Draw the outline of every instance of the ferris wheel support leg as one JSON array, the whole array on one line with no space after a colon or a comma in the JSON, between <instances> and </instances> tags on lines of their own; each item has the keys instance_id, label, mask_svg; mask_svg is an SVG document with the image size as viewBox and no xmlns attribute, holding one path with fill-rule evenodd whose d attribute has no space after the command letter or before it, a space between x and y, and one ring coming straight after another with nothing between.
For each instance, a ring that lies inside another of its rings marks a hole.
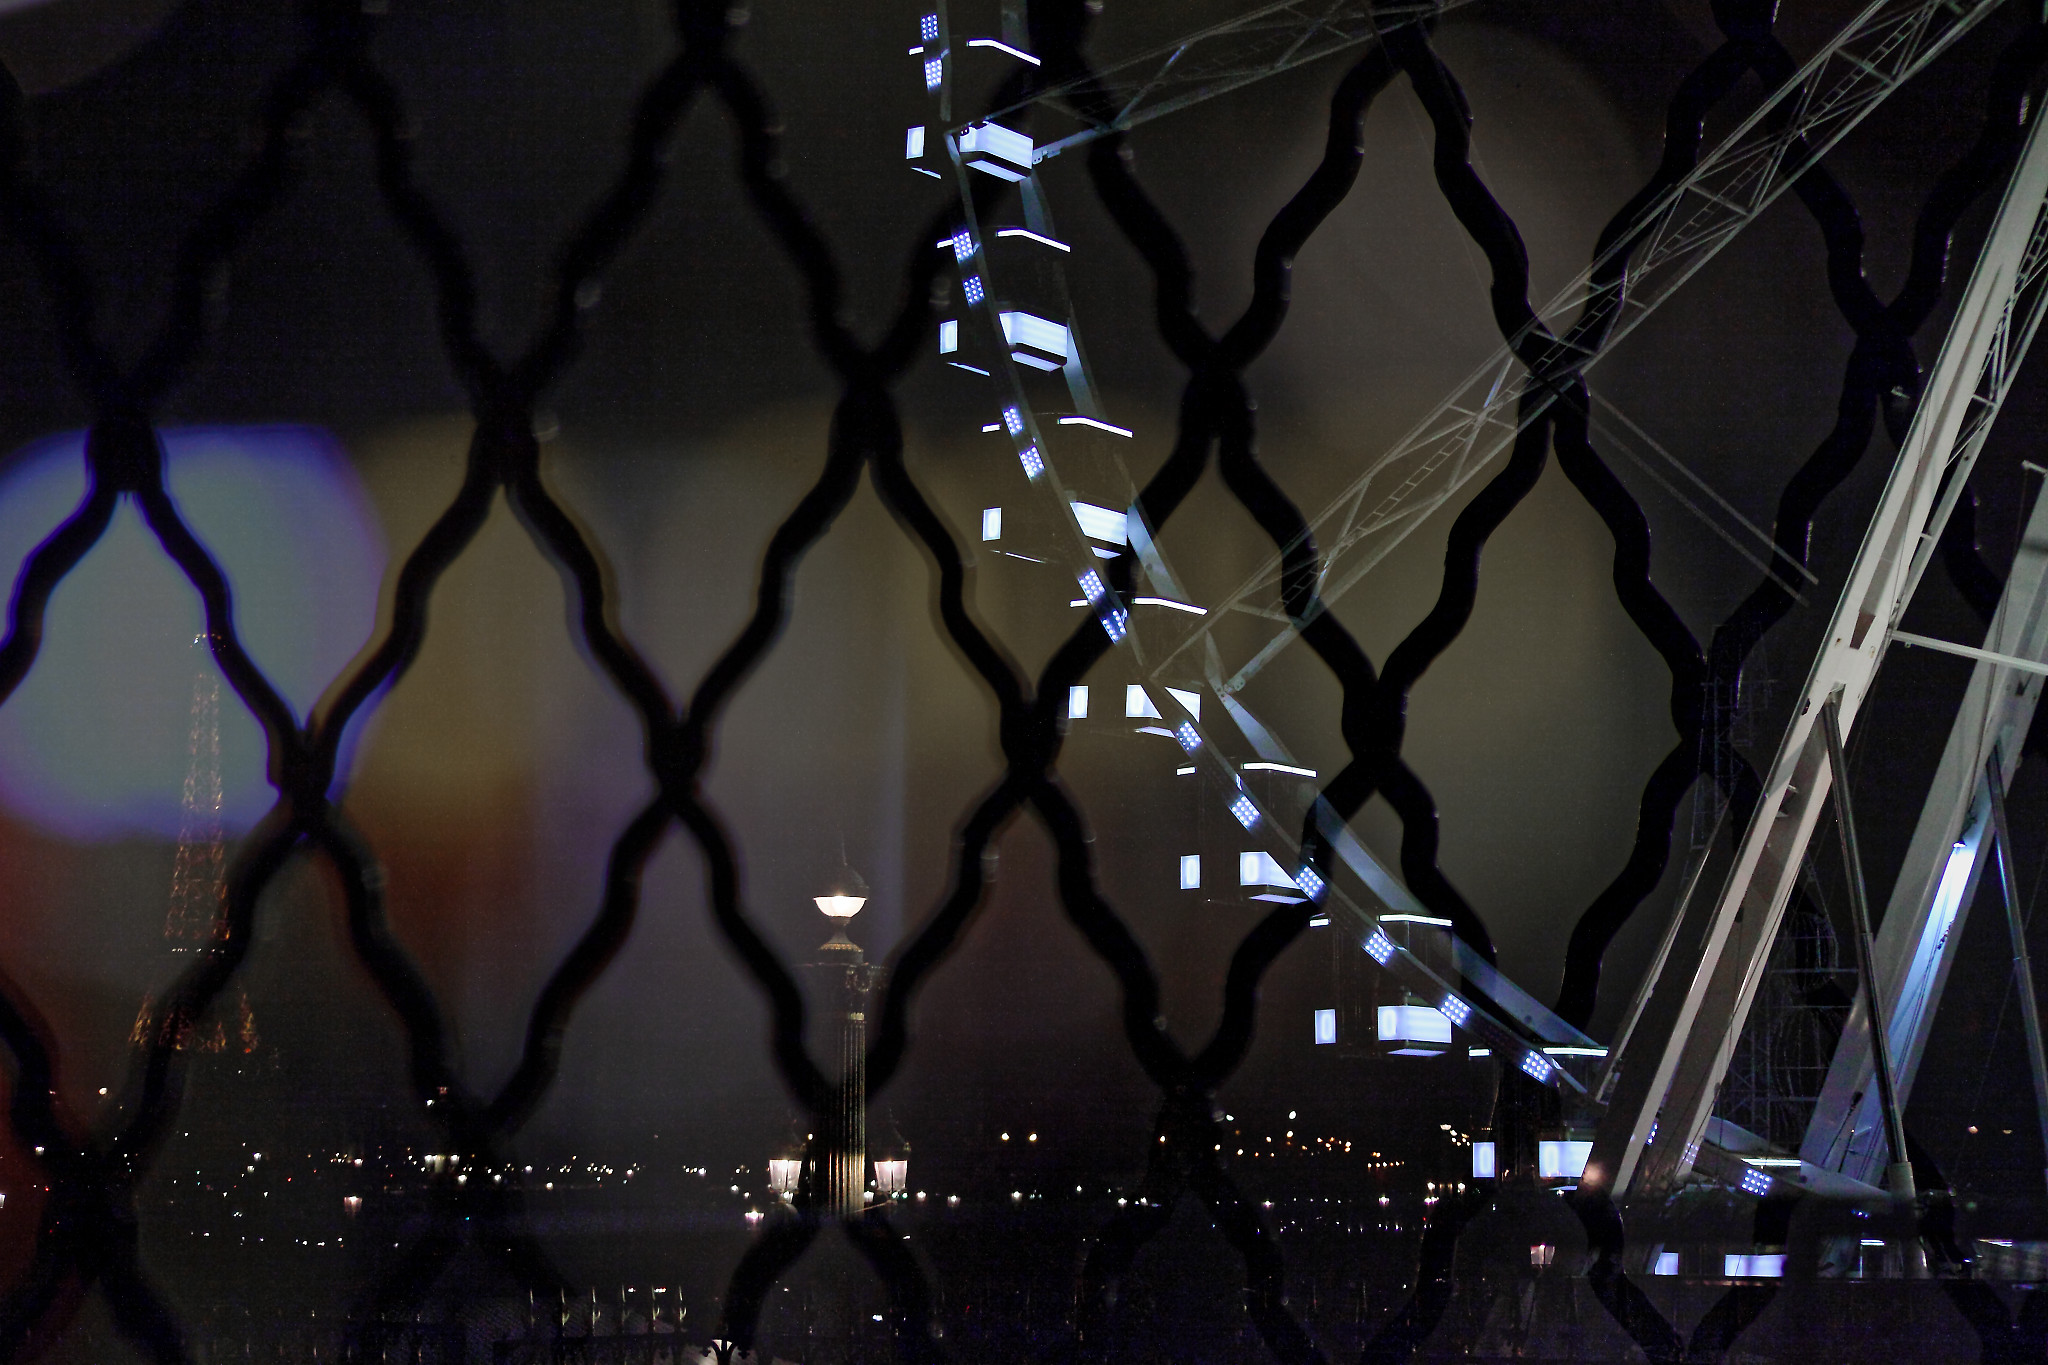
<instances>
[{"instance_id":1,"label":"ferris wheel support leg","mask_svg":"<svg viewBox=\"0 0 2048 1365\"><path fill-rule=\"evenodd\" d=\"M2026 939L2026 926L2019 908L2018 887L2006 813L2003 766L1996 750L1986 761L1986 778L2006 920L2013 950L2013 964L2043 1144L2044 1181L2048 1181L2048 1049L2044 1049L2042 1028Z\"/></svg>"}]
</instances>

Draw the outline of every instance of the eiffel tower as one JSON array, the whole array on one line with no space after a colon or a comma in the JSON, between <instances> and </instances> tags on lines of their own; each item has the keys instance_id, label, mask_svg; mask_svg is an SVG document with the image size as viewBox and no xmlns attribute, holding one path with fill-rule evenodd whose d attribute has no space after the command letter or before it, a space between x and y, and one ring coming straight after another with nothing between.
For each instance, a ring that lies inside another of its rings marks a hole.
<instances>
[{"instance_id":1,"label":"eiffel tower","mask_svg":"<svg viewBox=\"0 0 2048 1365\"><path fill-rule=\"evenodd\" d=\"M188 741L188 767L182 788L180 832L173 865L164 936L174 954L216 952L228 941L229 927L225 912L226 843L222 821L223 793L220 757L220 680L205 652L208 635L194 636L195 668ZM246 993L236 988L232 1026L218 1012L212 1020L198 1022L178 1012L160 1010L153 996L144 996L130 1034L130 1045L140 1050L160 1041L173 1043L178 1049L253 1055L261 1044Z\"/></svg>"}]
</instances>

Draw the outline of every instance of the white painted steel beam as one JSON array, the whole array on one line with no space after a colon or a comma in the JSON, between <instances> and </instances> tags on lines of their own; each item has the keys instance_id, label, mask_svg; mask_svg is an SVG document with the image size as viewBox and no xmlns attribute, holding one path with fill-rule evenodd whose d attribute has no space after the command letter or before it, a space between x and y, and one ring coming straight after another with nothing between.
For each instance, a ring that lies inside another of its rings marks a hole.
<instances>
[{"instance_id":1,"label":"white painted steel beam","mask_svg":"<svg viewBox=\"0 0 2048 1365\"><path fill-rule=\"evenodd\" d=\"M1643 221L1662 220L1644 240L1625 242L1628 259L1618 314L1599 347L1576 361L1581 374L1607 355L1891 94L1995 9L2002 0L1873 0L1659 201L1645 210ZM1333 603L1512 444L1517 433L1553 400L1531 390L1531 380L1505 343L1390 449L1372 459L1349 486L1309 521L1324 558L1320 589L1325 603ZM1156 671L1165 672L1228 614L1259 615L1277 597L1284 554L1273 554L1179 643L1162 655ZM1611 305L1614 286L1594 282L1624 250L1621 245L1586 269L1540 312L1560 335L1587 308ZM1238 691L1295 638L1292 628L1276 633L1226 684Z\"/></svg>"},{"instance_id":2,"label":"white painted steel beam","mask_svg":"<svg viewBox=\"0 0 2048 1365\"><path fill-rule=\"evenodd\" d=\"M2038 675L2048 647L2048 491L2036 501L1981 652L2033 663L2033 673L1990 660L1977 662L1930 786L1876 937L1874 966L1902 1104L1909 1098L1974 897L1990 863L1984 843L1993 825L1986 765L1995 755L2003 782L2010 782L2043 685ZM1832 1062L1800 1153L1807 1162L1871 1182L1885 1161L1872 1078L1872 1053L1867 994L1859 990Z\"/></svg>"},{"instance_id":3,"label":"white painted steel beam","mask_svg":"<svg viewBox=\"0 0 2048 1365\"><path fill-rule=\"evenodd\" d=\"M1892 631L1892 642L1911 647L1922 647L1960 657L1976 659L2030 674L2048 676L2048 664L1991 650L1963 645L1901 631Z\"/></svg>"},{"instance_id":4,"label":"white painted steel beam","mask_svg":"<svg viewBox=\"0 0 2048 1365\"><path fill-rule=\"evenodd\" d=\"M2041 267L2048 258L2048 142L2037 119L1999 210L1777 753L1764 775L1761 800L1724 881L1678 907L1694 950L1670 957L1625 1055L1615 1058L1612 1104L1600 1127L1586 1180L1618 1195L1670 1186L1692 1169L1710 1110L1740 1035L1793 884L1833 780L1818 723L1822 704L1837 697L1843 732L1851 730L1924 558L1923 549L1938 541L1952 497L1936 502L1945 470L1958 487L1970 469L2041 316Z\"/></svg>"}]
</instances>

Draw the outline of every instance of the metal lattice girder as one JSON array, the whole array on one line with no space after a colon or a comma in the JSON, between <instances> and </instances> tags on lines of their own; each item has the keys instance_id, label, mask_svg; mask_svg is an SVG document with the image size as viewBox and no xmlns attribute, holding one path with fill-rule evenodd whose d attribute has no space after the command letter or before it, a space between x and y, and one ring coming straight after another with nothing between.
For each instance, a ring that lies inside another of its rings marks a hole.
<instances>
[{"instance_id":1,"label":"metal lattice girder","mask_svg":"<svg viewBox=\"0 0 2048 1365\"><path fill-rule=\"evenodd\" d=\"M1888 1028L1901 1105L1907 1102L1972 903L1990 860L1986 843L1993 826L1986 762L1994 759L2009 784L2043 684L2038 675L1983 660L1974 669L1910 842L1875 941L1875 971ZM1874 1094L1867 997L1860 991L1843 1030L1801 1150L1803 1160L1873 1183L1886 1163ZM1983 649L2039 663L2048 656L2048 495L2037 498Z\"/></svg>"},{"instance_id":2,"label":"metal lattice girder","mask_svg":"<svg viewBox=\"0 0 2048 1365\"><path fill-rule=\"evenodd\" d=\"M1667 957L1640 1021L1632 1023L1627 1049L1612 1059L1613 1100L1597 1136L1586 1178L1616 1194L1668 1185L1691 1169L1712 1103L1740 1035L1793 884L1833 781L1818 721L1824 704L1836 700L1845 734L1855 720L1907 598L1918 550L1940 537L1949 500L1936 501L1945 472L1953 485L1965 481L2048 299L2040 275L2048 240L2048 137L2036 121L1871 522L1791 721L1768 771L1755 815L1739 836L1732 870L1717 888L1697 883L1676 910L1696 948Z\"/></svg>"},{"instance_id":3,"label":"metal lattice girder","mask_svg":"<svg viewBox=\"0 0 2048 1365\"><path fill-rule=\"evenodd\" d=\"M1601 339L1570 363L1581 375L1613 349L1893 92L1996 9L2001 0L1874 0L1692 171L1643 212L1653 229L1639 238L1626 235L1552 300L1541 315L1559 325L1596 308L1615 308L1614 320ZM1320 592L1326 605L1340 597L1511 444L1522 425L1535 419L1549 403L1505 343L1391 449L1382 454L1309 523L1324 556ZM1276 552L1158 664L1163 671L1229 612L1273 618L1284 557ZM1229 691L1239 690L1298 634L1291 625L1276 634L1226 682ZM1598 283L1624 254L1630 258L1619 285Z\"/></svg>"},{"instance_id":4,"label":"metal lattice girder","mask_svg":"<svg viewBox=\"0 0 2048 1365\"><path fill-rule=\"evenodd\" d=\"M1035 159L1041 161L1105 135L1124 130L1278 74L1367 43L1390 29L1435 18L1472 0L1423 0L1375 5L1358 0L1281 0L1180 38L1094 73L1096 86L1117 110L1109 120L1096 122L1076 102L1082 81L1052 87L990 117L999 118L1034 104L1058 109L1088 124L1084 129L1036 148Z\"/></svg>"}]
</instances>

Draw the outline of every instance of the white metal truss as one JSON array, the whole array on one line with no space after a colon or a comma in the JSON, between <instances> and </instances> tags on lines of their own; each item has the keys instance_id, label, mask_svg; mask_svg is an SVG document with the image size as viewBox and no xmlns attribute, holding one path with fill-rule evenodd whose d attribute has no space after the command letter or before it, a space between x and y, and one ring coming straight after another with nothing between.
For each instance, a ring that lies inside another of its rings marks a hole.
<instances>
[{"instance_id":1,"label":"white metal truss","mask_svg":"<svg viewBox=\"0 0 2048 1365\"><path fill-rule=\"evenodd\" d=\"M1993 11L2001 0L1874 0L1643 216L1657 225L1642 242L1625 244L1629 255L1619 310L1603 341L1574 363L1580 374L1603 358L1892 93ZM1505 344L1398 442L1378 457L1309 523L1324 558L1320 590L1326 604L1339 598L1512 443L1518 431L1553 400L1530 392L1531 379ZM1228 612L1284 620L1276 608L1283 556L1276 552L1156 665L1169 670ZM1622 246L1588 267L1541 312L1559 333L1586 309L1611 303L1615 286L1594 283ZM1296 636L1291 625L1278 632L1224 684L1237 692Z\"/></svg>"},{"instance_id":2,"label":"white metal truss","mask_svg":"<svg viewBox=\"0 0 2048 1365\"><path fill-rule=\"evenodd\" d=\"M1832 618L1797 707L1765 777L1757 810L1736 846L1733 867L1719 886L1698 883L1676 910L1693 950L1668 956L1624 1051L1612 1058L1612 1102L1597 1135L1586 1179L1619 1194L1668 1186L1694 1166L1710 1108L1742 1029L1784 909L1832 781L1818 720L1824 703L1836 702L1845 734L1853 724L1902 611L1922 549L1940 536L1950 499L1936 499L1945 472L1954 487L1967 477L2048 300L2041 273L2048 256L2048 138L2036 120Z\"/></svg>"},{"instance_id":3,"label":"white metal truss","mask_svg":"<svg viewBox=\"0 0 2048 1365\"><path fill-rule=\"evenodd\" d=\"M1912 5L1876 0L1662 202L1670 209L1629 276L1630 297L1613 338L1635 325L1883 98L1996 6L1998 0ZM1345 47L1371 40L1372 31L1341 26L1360 7L1339 4L1318 11L1295 5L1272 5L1110 70L1119 80L1164 61L1111 126L1129 126L1326 54L1345 32ZM1128 643L1140 670L1146 666L1125 605L1104 591L1095 555L1072 510L1073 496L1053 465L1053 453L1013 366L995 379L1011 435L1035 485L1057 502L1059 557L1069 564L1088 604L1116 640ZM1576 1056L1601 1050L1466 949L1458 958L1460 1005L1475 1005L1472 1028L1492 1047L1527 1050L1527 1069L1552 1076L1533 1044L1568 1045ZM1232 762L1191 715L1177 727L1189 756L1230 782L1246 832L1285 868L1300 868L1299 844L1257 802ZM1290 761L1283 747L1232 696L1250 672L1224 682L1213 641L1202 632L1200 665L1179 650L1151 670L1155 682L1200 671L1262 760ZM984 276L977 311L990 339L1001 335L1001 295L987 272L986 234L973 213L959 130L942 135L962 194L966 256ZM1343 861L1389 911L1420 913L1408 891L1323 809L1318 819ZM1386 967L1423 999L1439 999L1452 989L1422 961L1398 946ZM1388 944L1371 911L1335 886L1314 890L1368 944ZM1127 520L1134 545L1156 587L1181 598L1170 569L1134 514ZM1093 412L1092 392L1069 303L1074 355L1066 370L1077 408ZM1378 29L1431 16L1466 0L1434 0L1381 12ZM1050 223L1034 172L1022 182L1027 216L1047 228ZM1187 55L1204 43L1214 59L1199 84ZM1509 364L1488 391L1497 413L1505 409ZM1789 121L1778 134L1759 135L1757 129L1779 109ZM1779 165L1803 138L1806 155L1790 167ZM935 92L943 119L951 72ZM1840 64L1859 74L1860 81L1833 78ZM1584 300L1566 291L1552 312ZM936 17L940 32L951 39L943 3ZM1556 1079L1576 1089L1577 1080L1557 1067ZM1663 267L1651 282L1646 260ZM1239 609L1253 609L1240 589ZM1504 1019L1522 1024L1520 1036Z\"/></svg>"},{"instance_id":4,"label":"white metal truss","mask_svg":"<svg viewBox=\"0 0 2048 1365\"><path fill-rule=\"evenodd\" d=\"M1971 906L1991 858L1985 855L1994 825L1987 763L1997 763L2002 783L2009 785L2043 685L2039 674L1981 658L1973 672L1910 842L1876 939L1875 971L1895 1065L1901 1106L1910 1094ZM1843 1031L1801 1149L1803 1160L1874 1184L1886 1161L1874 1090L1867 997L1860 991ZM2048 653L2048 491L2035 504L1982 651L2042 665Z\"/></svg>"},{"instance_id":5,"label":"white metal truss","mask_svg":"<svg viewBox=\"0 0 2048 1365\"><path fill-rule=\"evenodd\" d=\"M1395 27L1436 18L1473 0L1422 0L1374 5L1364 0L1281 0L1187 35L1096 72L1092 81L1116 111L1107 120L1092 119L1074 100L1084 83L1076 81L1050 88L990 117L998 119L1032 104L1056 108L1087 125L1079 131L1041 145L1034 154L1040 162L1112 132L1118 132L1368 42Z\"/></svg>"}]
</instances>

